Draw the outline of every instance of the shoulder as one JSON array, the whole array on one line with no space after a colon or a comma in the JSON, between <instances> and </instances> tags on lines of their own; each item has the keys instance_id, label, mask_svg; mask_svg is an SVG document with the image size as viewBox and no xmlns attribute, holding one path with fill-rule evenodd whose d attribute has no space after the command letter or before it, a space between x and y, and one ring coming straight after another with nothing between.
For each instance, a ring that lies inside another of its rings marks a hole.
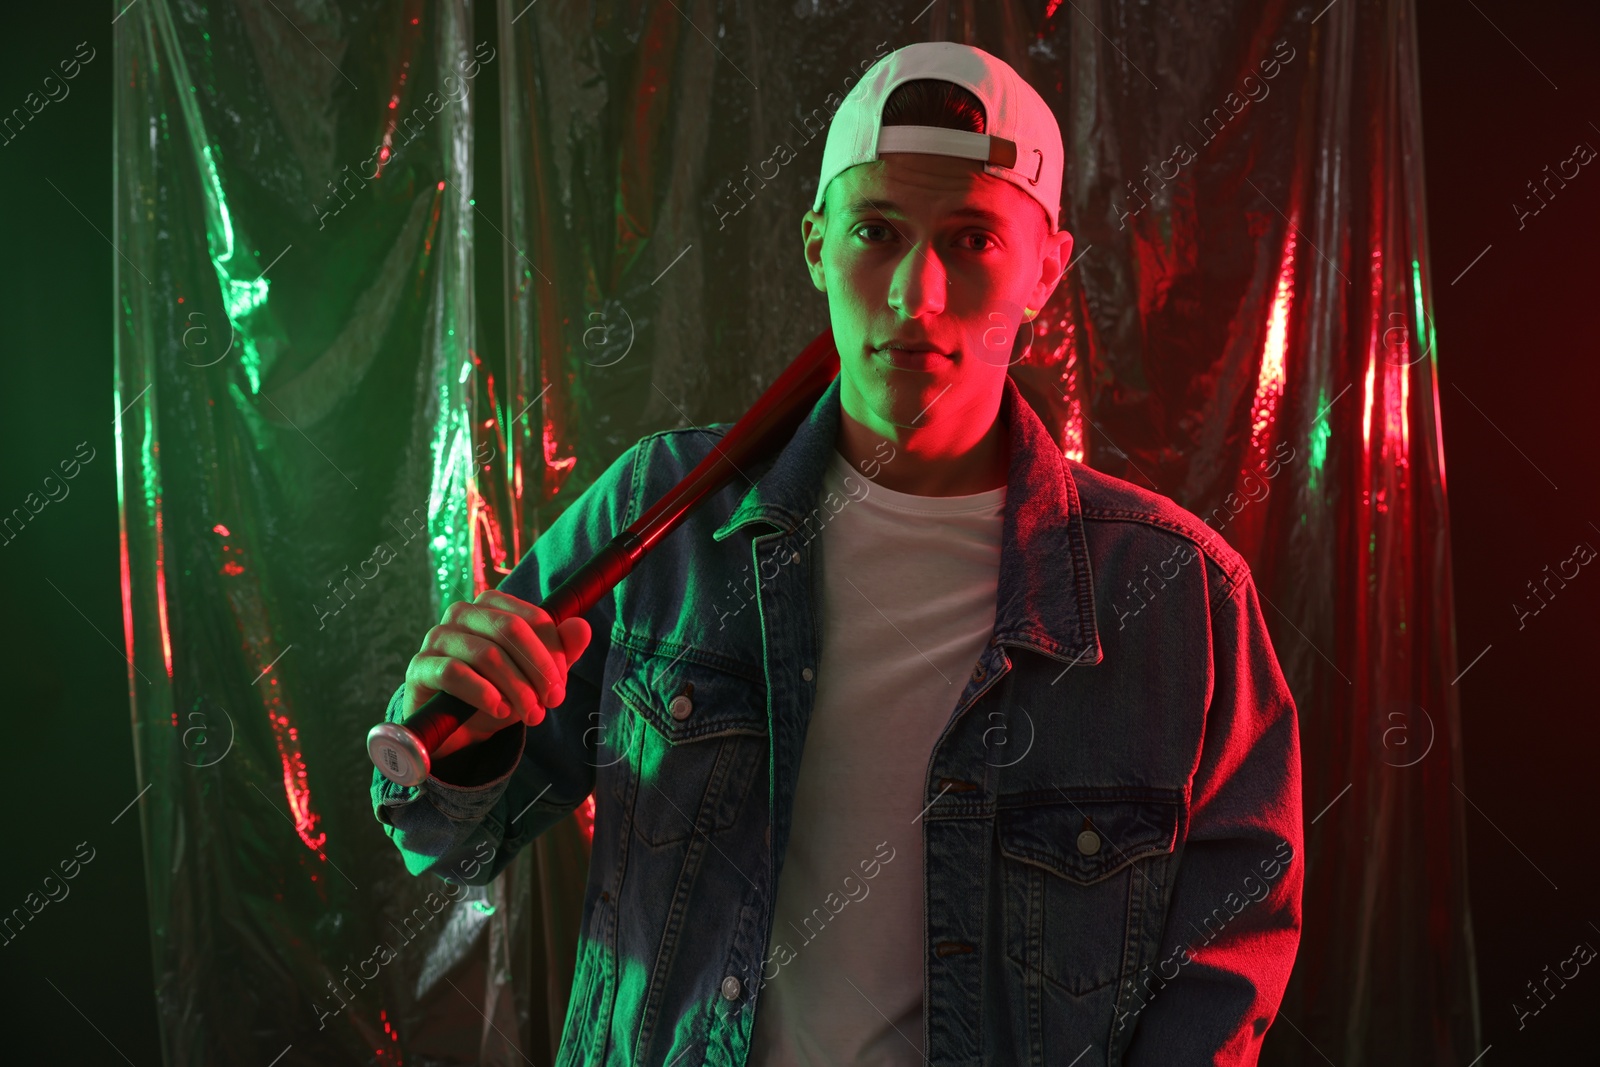
<instances>
[{"instance_id":1,"label":"shoulder","mask_svg":"<svg viewBox=\"0 0 1600 1067\"><path fill-rule=\"evenodd\" d=\"M1222 580L1215 603L1220 603L1251 578L1248 563L1233 547L1199 517L1166 496L1067 458L1063 460L1076 489L1089 540L1127 538L1175 548L1186 542L1215 568Z\"/></svg>"},{"instance_id":2,"label":"shoulder","mask_svg":"<svg viewBox=\"0 0 1600 1067\"><path fill-rule=\"evenodd\" d=\"M660 430L642 436L629 450L640 473L645 470L663 477L681 476L687 473L711 452L733 424L729 421Z\"/></svg>"},{"instance_id":3,"label":"shoulder","mask_svg":"<svg viewBox=\"0 0 1600 1067\"><path fill-rule=\"evenodd\" d=\"M616 457L605 477L608 494L618 496L625 504L627 521L631 521L660 496L676 485L711 452L733 424L723 422L654 431L639 438Z\"/></svg>"},{"instance_id":4,"label":"shoulder","mask_svg":"<svg viewBox=\"0 0 1600 1067\"><path fill-rule=\"evenodd\" d=\"M623 449L608 465L623 470L631 470L635 478L647 472L669 473L674 470L688 471L707 455L732 425L730 421L660 430L645 434Z\"/></svg>"}]
</instances>

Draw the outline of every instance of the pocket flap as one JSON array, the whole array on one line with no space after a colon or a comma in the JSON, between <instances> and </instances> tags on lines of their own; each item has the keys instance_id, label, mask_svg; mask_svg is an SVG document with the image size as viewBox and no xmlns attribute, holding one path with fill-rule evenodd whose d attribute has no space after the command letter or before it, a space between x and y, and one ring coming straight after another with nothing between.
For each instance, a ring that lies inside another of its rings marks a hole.
<instances>
[{"instance_id":1,"label":"pocket flap","mask_svg":"<svg viewBox=\"0 0 1600 1067\"><path fill-rule=\"evenodd\" d=\"M999 808L995 819L1001 853L1017 860L1039 866L1079 883L1094 883L1141 858L1171 852L1175 845L1180 811L1178 802L1153 799L1083 799Z\"/></svg>"},{"instance_id":2,"label":"pocket flap","mask_svg":"<svg viewBox=\"0 0 1600 1067\"><path fill-rule=\"evenodd\" d=\"M733 734L766 735L767 727L765 684L733 669L713 666L695 657L704 653L662 645L656 651L642 652L629 649L624 671L611 686L614 693L669 741L676 743Z\"/></svg>"}]
</instances>

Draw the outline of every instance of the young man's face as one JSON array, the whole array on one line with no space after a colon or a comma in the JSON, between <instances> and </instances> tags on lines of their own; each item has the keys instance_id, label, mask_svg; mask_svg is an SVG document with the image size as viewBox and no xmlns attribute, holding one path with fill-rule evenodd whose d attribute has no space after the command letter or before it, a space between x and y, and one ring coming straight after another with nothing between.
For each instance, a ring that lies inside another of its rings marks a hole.
<instances>
[{"instance_id":1,"label":"young man's face","mask_svg":"<svg viewBox=\"0 0 1600 1067\"><path fill-rule=\"evenodd\" d=\"M851 416L889 439L904 440L908 430L938 429L981 418L993 422L1018 327L1049 298L1071 253L1071 236L1064 231L1050 236L1044 208L1014 185L984 173L978 161L917 153L890 153L877 161L851 167L830 181L822 213L808 211L802 220L804 250L814 284L827 295L835 342L841 356L841 403Z\"/></svg>"}]
</instances>

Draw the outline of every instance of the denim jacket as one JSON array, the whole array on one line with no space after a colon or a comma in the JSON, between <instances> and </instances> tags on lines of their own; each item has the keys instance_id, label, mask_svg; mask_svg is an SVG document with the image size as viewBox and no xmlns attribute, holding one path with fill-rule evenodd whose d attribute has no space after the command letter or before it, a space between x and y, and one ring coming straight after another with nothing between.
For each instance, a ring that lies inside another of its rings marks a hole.
<instances>
[{"instance_id":1,"label":"denim jacket","mask_svg":"<svg viewBox=\"0 0 1600 1067\"><path fill-rule=\"evenodd\" d=\"M1299 942L1303 874L1301 776L1296 708L1274 655L1248 564L1215 532L1172 500L1067 459L1009 377L1000 411L1010 437L995 627L932 751L902 754L925 762L923 1047L934 1067L1004 1064L1253 1064L1283 994ZM532 840L594 794L593 838L576 966L557 1064L746 1064L762 983L777 967L769 940L818 659L819 530L846 502L820 494L841 421L837 377L785 446L707 499L588 614L594 639L570 670L566 700L537 727L515 726L440 761L421 787L399 787L373 772L373 809L412 872L482 886ZM538 539L498 588L534 603L687 474L729 427L722 423L653 433L629 448ZM398 720L402 690L395 691L386 716Z\"/></svg>"}]
</instances>

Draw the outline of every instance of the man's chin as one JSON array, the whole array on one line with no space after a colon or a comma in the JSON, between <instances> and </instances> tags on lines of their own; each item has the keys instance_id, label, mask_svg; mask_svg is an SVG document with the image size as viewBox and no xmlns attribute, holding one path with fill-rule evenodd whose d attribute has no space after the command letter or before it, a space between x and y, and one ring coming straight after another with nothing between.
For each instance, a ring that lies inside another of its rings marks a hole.
<instances>
[{"instance_id":1,"label":"man's chin","mask_svg":"<svg viewBox=\"0 0 1600 1067\"><path fill-rule=\"evenodd\" d=\"M895 426L909 428L920 428L927 425L936 405L949 397L950 383L925 374L915 376L916 380L899 383L893 381L887 382L866 399L874 414L883 421Z\"/></svg>"},{"instance_id":2,"label":"man's chin","mask_svg":"<svg viewBox=\"0 0 1600 1067\"><path fill-rule=\"evenodd\" d=\"M930 408L951 399L950 394L956 381L955 364L946 357L938 357L947 361L942 373L904 369L867 354L848 362L840 369L846 380L846 393L853 393L874 420L900 427L921 427L927 424Z\"/></svg>"}]
</instances>

